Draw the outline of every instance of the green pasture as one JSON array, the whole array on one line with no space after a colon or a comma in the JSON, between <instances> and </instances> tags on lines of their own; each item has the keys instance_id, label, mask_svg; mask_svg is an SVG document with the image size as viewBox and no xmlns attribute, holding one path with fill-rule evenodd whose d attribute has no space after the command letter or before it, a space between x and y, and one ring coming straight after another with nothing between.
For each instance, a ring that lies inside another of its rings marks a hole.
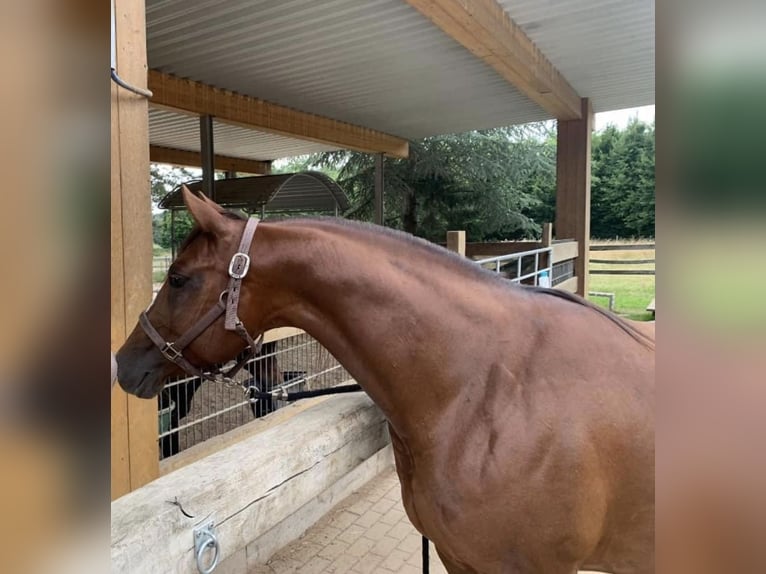
<instances>
[{"instance_id":1,"label":"green pasture","mask_svg":"<svg viewBox=\"0 0 766 574\"><path fill-rule=\"evenodd\" d=\"M590 274L589 291L612 292L615 296L615 311L620 315L630 319L639 320L653 320L653 315L646 311L646 307L655 296L655 276L649 275L599 275ZM655 259L655 249L640 250L591 251L590 259L620 260ZM627 265L591 264L591 270L600 269L618 269L622 270L635 269L655 269L655 264L643 264ZM612 245L646 243L651 242L640 240L617 242L594 241L591 245L599 245L608 244ZM590 300L604 307L608 307L608 299L604 297L589 297Z\"/></svg>"}]
</instances>

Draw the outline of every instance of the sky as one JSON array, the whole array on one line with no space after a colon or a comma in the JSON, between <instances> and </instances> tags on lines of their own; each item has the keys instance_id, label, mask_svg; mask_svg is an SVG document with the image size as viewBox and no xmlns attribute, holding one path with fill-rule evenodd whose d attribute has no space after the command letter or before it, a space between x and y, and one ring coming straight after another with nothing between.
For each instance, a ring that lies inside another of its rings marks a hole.
<instances>
[{"instance_id":1,"label":"sky","mask_svg":"<svg viewBox=\"0 0 766 574\"><path fill-rule=\"evenodd\" d=\"M632 118L636 117L645 122L653 122L655 115L655 105L646 106L606 112L595 113L595 130L599 131L604 128L609 124L613 124L619 128L624 128Z\"/></svg>"}]
</instances>

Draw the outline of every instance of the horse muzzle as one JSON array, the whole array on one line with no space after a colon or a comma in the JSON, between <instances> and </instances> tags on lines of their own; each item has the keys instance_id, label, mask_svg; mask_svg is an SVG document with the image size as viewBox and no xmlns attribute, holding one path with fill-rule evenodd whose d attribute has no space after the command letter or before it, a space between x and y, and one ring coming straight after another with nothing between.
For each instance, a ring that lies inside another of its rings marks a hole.
<instances>
[{"instance_id":1,"label":"horse muzzle","mask_svg":"<svg viewBox=\"0 0 766 574\"><path fill-rule=\"evenodd\" d=\"M169 364L159 352L153 346L143 350L133 349L124 347L118 351L116 356L117 368L117 379L120 386L123 390L140 398L153 398L159 393L170 373L167 373Z\"/></svg>"}]
</instances>

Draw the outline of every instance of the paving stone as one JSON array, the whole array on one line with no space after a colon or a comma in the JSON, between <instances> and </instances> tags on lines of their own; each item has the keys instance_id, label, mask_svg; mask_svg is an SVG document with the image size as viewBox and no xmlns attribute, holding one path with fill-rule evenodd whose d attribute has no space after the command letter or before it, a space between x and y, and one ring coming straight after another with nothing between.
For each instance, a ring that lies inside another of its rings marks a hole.
<instances>
[{"instance_id":1,"label":"paving stone","mask_svg":"<svg viewBox=\"0 0 766 574\"><path fill-rule=\"evenodd\" d=\"M394 469L390 468L342 501L305 533L303 537L280 551L265 565L259 565L250 570L250 574L291 574L295 572L313 574L369 574L373 573L394 574L405 572L420 571L420 535L409 522L401 505L399 484ZM446 574L433 551L431 557L431 570L433 574Z\"/></svg>"},{"instance_id":2,"label":"paving stone","mask_svg":"<svg viewBox=\"0 0 766 574\"><path fill-rule=\"evenodd\" d=\"M343 574L351 571L351 569L360 558L344 554L335 559L324 571L328 574Z\"/></svg>"},{"instance_id":3,"label":"paving stone","mask_svg":"<svg viewBox=\"0 0 766 574\"><path fill-rule=\"evenodd\" d=\"M322 548L317 554L319 556L327 559L331 561L335 559L339 556L345 553L349 546L348 544L340 541L335 540L330 543Z\"/></svg>"},{"instance_id":4,"label":"paving stone","mask_svg":"<svg viewBox=\"0 0 766 574\"><path fill-rule=\"evenodd\" d=\"M352 572L363 574L370 574L379 571L378 567L383 558L374 554L367 554L357 562L352 569Z\"/></svg>"},{"instance_id":5,"label":"paving stone","mask_svg":"<svg viewBox=\"0 0 766 574\"><path fill-rule=\"evenodd\" d=\"M386 556L393 550L399 546L399 541L389 537L385 536L379 540L371 550L371 553L376 554L382 556Z\"/></svg>"},{"instance_id":6,"label":"paving stone","mask_svg":"<svg viewBox=\"0 0 766 574\"><path fill-rule=\"evenodd\" d=\"M351 524L344 531L337 535L336 539L350 544L354 542L364 534L366 530L365 528L357 524Z\"/></svg>"},{"instance_id":7,"label":"paving stone","mask_svg":"<svg viewBox=\"0 0 766 574\"><path fill-rule=\"evenodd\" d=\"M355 523L365 528L369 528L379 521L382 515L379 513L372 510L369 510L362 515L358 517Z\"/></svg>"},{"instance_id":8,"label":"paving stone","mask_svg":"<svg viewBox=\"0 0 766 574\"><path fill-rule=\"evenodd\" d=\"M384 568L397 573L406 563L408 556L407 554L397 549L393 549L384 559L381 563L381 568Z\"/></svg>"},{"instance_id":9,"label":"paving stone","mask_svg":"<svg viewBox=\"0 0 766 574\"><path fill-rule=\"evenodd\" d=\"M364 537L369 539L373 541L377 541L381 540L392 527L392 526L384 523L379 520L374 523L368 528L364 532Z\"/></svg>"},{"instance_id":10,"label":"paving stone","mask_svg":"<svg viewBox=\"0 0 766 574\"><path fill-rule=\"evenodd\" d=\"M368 554L373 546L374 546L375 542L364 537L361 537L345 551L347 555L356 556L360 558Z\"/></svg>"}]
</instances>

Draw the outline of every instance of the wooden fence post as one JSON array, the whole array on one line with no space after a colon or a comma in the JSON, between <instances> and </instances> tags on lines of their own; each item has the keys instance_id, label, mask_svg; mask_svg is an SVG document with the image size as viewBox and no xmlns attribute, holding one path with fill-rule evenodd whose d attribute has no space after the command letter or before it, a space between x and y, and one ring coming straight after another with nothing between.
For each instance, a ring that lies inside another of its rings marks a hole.
<instances>
[{"instance_id":1,"label":"wooden fence post","mask_svg":"<svg viewBox=\"0 0 766 574\"><path fill-rule=\"evenodd\" d=\"M466 241L465 230L458 231L447 231L447 244L446 246L448 250L455 252L462 256L465 256Z\"/></svg>"},{"instance_id":2,"label":"wooden fence post","mask_svg":"<svg viewBox=\"0 0 766 574\"><path fill-rule=\"evenodd\" d=\"M549 223L543 223L542 228L541 247L550 247L552 243L552 227L553 227L552 223L548 222Z\"/></svg>"}]
</instances>

